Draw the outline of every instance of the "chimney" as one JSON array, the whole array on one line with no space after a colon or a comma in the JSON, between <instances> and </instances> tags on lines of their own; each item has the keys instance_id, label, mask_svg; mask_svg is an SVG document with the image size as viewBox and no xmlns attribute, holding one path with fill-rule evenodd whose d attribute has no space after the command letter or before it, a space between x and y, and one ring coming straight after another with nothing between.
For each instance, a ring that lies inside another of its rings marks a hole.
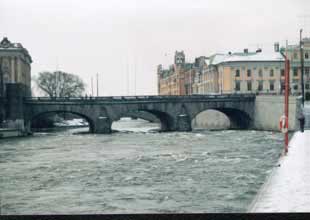
<instances>
[{"instance_id":1,"label":"chimney","mask_svg":"<svg viewBox=\"0 0 310 220\"><path fill-rule=\"evenodd\" d=\"M244 50L244 54L245 52L247 55L248 51L248 48L245 48Z\"/></svg>"},{"instance_id":2,"label":"chimney","mask_svg":"<svg viewBox=\"0 0 310 220\"><path fill-rule=\"evenodd\" d=\"M274 50L275 52L279 52L280 46L279 48L279 43L277 42L275 43L274 44Z\"/></svg>"},{"instance_id":3,"label":"chimney","mask_svg":"<svg viewBox=\"0 0 310 220\"><path fill-rule=\"evenodd\" d=\"M261 53L262 51L261 47L260 49L259 47L256 51L256 53Z\"/></svg>"},{"instance_id":4,"label":"chimney","mask_svg":"<svg viewBox=\"0 0 310 220\"><path fill-rule=\"evenodd\" d=\"M230 51L227 53L230 55L233 53Z\"/></svg>"}]
</instances>

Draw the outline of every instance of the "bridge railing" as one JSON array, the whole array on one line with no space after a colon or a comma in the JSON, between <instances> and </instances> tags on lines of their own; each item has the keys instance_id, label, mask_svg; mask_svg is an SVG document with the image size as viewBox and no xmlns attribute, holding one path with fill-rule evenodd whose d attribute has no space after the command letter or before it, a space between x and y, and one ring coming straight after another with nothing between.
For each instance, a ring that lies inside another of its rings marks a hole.
<instances>
[{"instance_id":1,"label":"bridge railing","mask_svg":"<svg viewBox=\"0 0 310 220\"><path fill-rule=\"evenodd\" d=\"M101 101L124 101L145 100L167 100L167 99L171 100L190 99L202 99L217 98L221 99L232 98L230 99L237 98L254 98L256 94L214 94L210 95L199 94L195 95L185 95L187 96L169 95L162 96L156 95L151 95L129 96L115 96L87 97L57 97L52 98L48 97L29 97L25 98L25 101L60 101L58 102L67 101L84 101L88 100Z\"/></svg>"}]
</instances>

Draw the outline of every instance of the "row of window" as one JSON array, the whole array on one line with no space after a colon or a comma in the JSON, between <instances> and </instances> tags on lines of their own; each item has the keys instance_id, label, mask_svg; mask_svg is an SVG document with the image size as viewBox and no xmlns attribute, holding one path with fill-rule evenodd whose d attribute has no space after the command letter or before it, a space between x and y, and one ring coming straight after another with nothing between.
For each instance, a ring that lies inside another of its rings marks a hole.
<instances>
[{"instance_id":1,"label":"row of window","mask_svg":"<svg viewBox=\"0 0 310 220\"><path fill-rule=\"evenodd\" d=\"M240 69L237 69L235 73L235 77L240 77ZM252 73L251 69L247 69L247 77L251 77ZM258 73L259 77L263 77L263 73L262 69L259 69ZM272 69L270 69L269 73L270 77L273 77L274 75L274 70ZM281 69L281 76L284 76L284 69Z\"/></svg>"},{"instance_id":2,"label":"row of window","mask_svg":"<svg viewBox=\"0 0 310 220\"><path fill-rule=\"evenodd\" d=\"M264 82L260 81L259 80L257 90L259 91L263 91L264 88L263 83ZM252 91L252 83L251 81L247 81L247 89L248 91ZM269 89L270 91L274 91L275 87L274 82L270 82L269 85ZM240 91L240 81L236 81L235 89L236 91Z\"/></svg>"},{"instance_id":3,"label":"row of window","mask_svg":"<svg viewBox=\"0 0 310 220\"><path fill-rule=\"evenodd\" d=\"M305 75L308 76L310 75L310 68L309 67L305 67L304 70ZM296 68L293 68L293 74L294 76L298 76L298 68L294 67Z\"/></svg>"},{"instance_id":4,"label":"row of window","mask_svg":"<svg viewBox=\"0 0 310 220\"><path fill-rule=\"evenodd\" d=\"M264 88L263 83L264 82L260 81L259 80L257 90L259 91L263 91ZM274 82L271 81L269 84L269 89L270 91L274 91L275 90L275 86ZM252 83L251 81L247 81L247 89L248 91L252 91ZM236 91L240 91L240 81L236 81L235 91L236 89ZM293 87L294 90L298 90L298 84L294 84ZM305 84L305 89L309 90L310 88L310 84ZM284 83L281 83L281 90L284 90L285 87Z\"/></svg>"},{"instance_id":5,"label":"row of window","mask_svg":"<svg viewBox=\"0 0 310 220\"><path fill-rule=\"evenodd\" d=\"M309 59L309 54L307 51L305 54L304 52L304 57L305 59ZM294 59L298 59L298 54L296 53L294 53L293 57L294 55Z\"/></svg>"},{"instance_id":6,"label":"row of window","mask_svg":"<svg viewBox=\"0 0 310 220\"><path fill-rule=\"evenodd\" d=\"M309 67L305 67L305 72L306 76L309 76L310 74L310 69ZM298 68L293 68L293 76L298 76ZM240 69L237 69L235 73L235 77L240 77ZM272 69L270 69L269 74L270 77L274 77L274 70ZM251 77L252 73L251 69L248 69L247 72L247 77ZM263 73L262 69L259 69L258 73L259 77L263 77ZM283 69L281 69L281 77L284 77L285 75L285 70Z\"/></svg>"}]
</instances>

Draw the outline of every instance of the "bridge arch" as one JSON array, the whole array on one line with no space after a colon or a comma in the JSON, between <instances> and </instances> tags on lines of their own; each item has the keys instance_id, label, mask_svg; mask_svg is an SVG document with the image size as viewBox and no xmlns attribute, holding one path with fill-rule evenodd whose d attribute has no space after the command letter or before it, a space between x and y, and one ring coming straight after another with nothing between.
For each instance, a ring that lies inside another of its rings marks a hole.
<instances>
[{"instance_id":1,"label":"bridge arch","mask_svg":"<svg viewBox=\"0 0 310 220\"><path fill-rule=\"evenodd\" d=\"M113 119L111 124L116 121L120 120L120 118L132 115L132 113L141 113L145 112L150 114L154 116L157 120L156 120L160 125L160 130L163 131L171 131L175 130L175 119L168 113L160 110L152 109L138 108L131 111L125 111L119 114L118 117L117 117ZM136 114L137 117L140 118L139 115L140 114ZM143 119L146 119L142 117L140 117Z\"/></svg>"},{"instance_id":2,"label":"bridge arch","mask_svg":"<svg viewBox=\"0 0 310 220\"><path fill-rule=\"evenodd\" d=\"M245 111L241 109L233 108L214 108L206 107L208 108L199 109L201 110L197 111L193 114L192 115L192 120L193 120L201 113L210 110L214 110L223 113L228 118L230 123L229 128L232 129L247 129L251 126L252 120L249 114ZM208 120L208 118L204 119L207 120Z\"/></svg>"},{"instance_id":3,"label":"bridge arch","mask_svg":"<svg viewBox=\"0 0 310 220\"><path fill-rule=\"evenodd\" d=\"M89 130L90 133L94 133L95 131L95 124L94 120L85 114L79 113L81 112L71 111L55 110L51 110L49 111L45 111L39 112L34 114L28 119L29 129L31 129L31 125L33 122L35 120L39 118L43 117L43 118L48 116L49 115L53 114L70 113L74 115L76 115L84 119L88 122Z\"/></svg>"}]
</instances>

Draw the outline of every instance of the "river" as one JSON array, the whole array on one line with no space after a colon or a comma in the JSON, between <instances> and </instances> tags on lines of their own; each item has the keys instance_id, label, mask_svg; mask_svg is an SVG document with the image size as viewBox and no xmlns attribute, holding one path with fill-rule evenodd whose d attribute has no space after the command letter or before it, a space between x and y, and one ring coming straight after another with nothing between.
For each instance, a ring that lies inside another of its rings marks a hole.
<instances>
[{"instance_id":1,"label":"river","mask_svg":"<svg viewBox=\"0 0 310 220\"><path fill-rule=\"evenodd\" d=\"M146 213L195 212L245 212L267 176L276 164L282 149L283 142L282 134L262 131L240 131L236 130L214 131L173 132L163 133L152 131L158 126L141 120L122 120L112 128L122 130L111 135L79 134L74 133L85 129L77 129L47 133L35 133L32 137L7 139L0 140L0 184L1 214L86 214L109 213ZM131 128L131 132L124 131Z\"/></svg>"}]
</instances>

